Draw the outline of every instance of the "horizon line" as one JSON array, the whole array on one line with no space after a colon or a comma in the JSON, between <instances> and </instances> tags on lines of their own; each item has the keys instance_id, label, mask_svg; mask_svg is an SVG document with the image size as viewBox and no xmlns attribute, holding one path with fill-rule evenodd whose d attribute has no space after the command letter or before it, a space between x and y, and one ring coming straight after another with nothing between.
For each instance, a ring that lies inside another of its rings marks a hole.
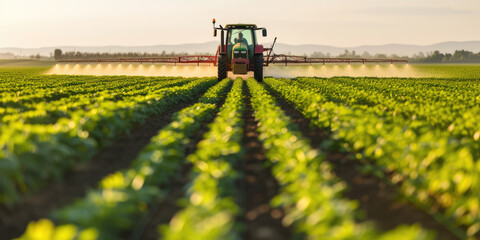
<instances>
[{"instance_id":1,"label":"horizon line","mask_svg":"<svg viewBox=\"0 0 480 240\"><path fill-rule=\"evenodd\" d=\"M122 47L126 48L133 47L145 47L168 46L178 46L185 45L206 44L211 43L217 41L209 41L205 42L192 43L170 44L165 44L143 45L82 45L69 45L55 46L33 47L0 47L0 49L30 49L55 48L63 48L61 47L69 48L73 47L88 48L95 48L118 47ZM448 40L450 41L445 41L428 44L401 43L396 43L374 44L367 44L352 46L338 46L325 44L313 43L295 44L278 42L286 45L297 46L314 45L331 47L342 48L355 48L373 46L377 46L400 45L412 45L416 46L425 47L445 43L457 43L476 42L480 42L480 40L470 40L464 41L452 40Z\"/></svg>"}]
</instances>

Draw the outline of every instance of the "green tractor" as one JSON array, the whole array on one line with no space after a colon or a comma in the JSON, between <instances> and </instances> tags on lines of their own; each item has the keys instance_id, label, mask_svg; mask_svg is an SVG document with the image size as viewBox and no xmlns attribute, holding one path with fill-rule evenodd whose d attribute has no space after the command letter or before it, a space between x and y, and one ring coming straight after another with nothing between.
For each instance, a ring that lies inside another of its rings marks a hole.
<instances>
[{"instance_id":1,"label":"green tractor","mask_svg":"<svg viewBox=\"0 0 480 240\"><path fill-rule=\"evenodd\" d=\"M263 37L267 37L267 30L264 28L259 28L254 24L229 24L224 27L220 26L216 28L215 23L215 19L213 19L214 36L217 36L217 30L221 30L221 43L218 48L217 53L218 79L221 80L227 77L227 72L231 71L234 74L239 74L244 75L250 72L254 71L254 78L258 81L262 81L263 77L264 55L263 57L264 47L257 42L256 30L262 30Z\"/></svg>"}]
</instances>

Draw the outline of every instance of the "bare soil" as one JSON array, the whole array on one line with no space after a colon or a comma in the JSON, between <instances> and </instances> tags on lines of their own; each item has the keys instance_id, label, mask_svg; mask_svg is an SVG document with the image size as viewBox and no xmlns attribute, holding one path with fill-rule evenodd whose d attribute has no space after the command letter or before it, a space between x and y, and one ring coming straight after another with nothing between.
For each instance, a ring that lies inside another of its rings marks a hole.
<instances>
[{"instance_id":1,"label":"bare soil","mask_svg":"<svg viewBox=\"0 0 480 240\"><path fill-rule=\"evenodd\" d=\"M243 182L245 197L244 207L245 211L243 218L246 224L245 239L266 240L274 240L290 239L291 233L290 229L282 225L282 220L284 216L283 210L278 208L273 208L269 205L271 200L278 192L279 186L276 180L271 173L271 169L266 159L264 150L261 143L258 138L257 126L258 122L255 119L250 100L250 95L245 84L244 86L245 102L247 108L244 117L244 131L243 144L246 148L246 152L244 161L245 175Z\"/></svg>"}]
</instances>

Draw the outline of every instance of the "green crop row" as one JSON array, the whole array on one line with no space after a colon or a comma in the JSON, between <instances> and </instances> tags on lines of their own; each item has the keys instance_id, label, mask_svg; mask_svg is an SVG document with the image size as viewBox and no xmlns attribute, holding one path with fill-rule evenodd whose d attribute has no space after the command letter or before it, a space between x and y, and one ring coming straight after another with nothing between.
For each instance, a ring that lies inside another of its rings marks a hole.
<instances>
[{"instance_id":1,"label":"green crop row","mask_svg":"<svg viewBox=\"0 0 480 240\"><path fill-rule=\"evenodd\" d=\"M237 79L218 115L210 126L209 132L204 135L204 139L199 143L196 152L189 156L188 160L193 163L194 169L192 173L193 179L187 191L185 202L187 203L184 209L177 213L169 225L161 226L160 230L163 239L239 239L238 228L235 224L235 217L240 211L234 200L237 191L235 182L239 175L234 168L243 157L242 136L242 127L243 123L242 116L245 106L243 102L242 90L243 80Z\"/></svg>"},{"instance_id":2,"label":"green crop row","mask_svg":"<svg viewBox=\"0 0 480 240\"><path fill-rule=\"evenodd\" d=\"M212 118L217 110L216 105L211 103L210 99L217 99L216 104L228 93L232 80L226 79L209 89L202 101L184 109L174 115L171 123L160 131L141 152L134 161L129 169L119 171L104 178L99 184L99 188L88 192L86 197L64 208L54 212L51 217L62 225L56 226L49 220L45 219L30 223L25 233L18 239L31 239L47 231L52 239L58 235L61 240L76 239L82 239L82 235L87 230L91 239L120 239L122 232L132 230L138 220L148 209L148 204L162 199L167 195L174 176L178 175L184 162L187 147L193 134L201 127L202 123Z\"/></svg>"},{"instance_id":3,"label":"green crop row","mask_svg":"<svg viewBox=\"0 0 480 240\"><path fill-rule=\"evenodd\" d=\"M306 235L307 239L429 239L433 237L417 226L402 226L390 232L380 235L369 225L356 223L354 219L356 206L354 202L342 198L342 193L346 186L332 174L331 167L317 150L313 149L307 141L275 102L274 98L267 92L263 86L252 79L248 79L248 84L252 97L252 106L255 111L255 116L259 123L260 140L263 144L267 159L272 162L272 173L281 186L280 192L272 201L273 206L282 207L286 210L286 215L283 219L283 224L288 226L293 225L298 236Z\"/></svg>"},{"instance_id":4,"label":"green crop row","mask_svg":"<svg viewBox=\"0 0 480 240\"><path fill-rule=\"evenodd\" d=\"M480 139L480 85L475 81L433 80L429 81L425 79L418 80L386 79L360 79L344 78L324 79L302 78L297 81L283 80L320 93L329 101L344 102L350 106L354 106L376 109L378 114L388 114L410 120L421 120L442 130L450 132L452 136L461 136ZM480 152L478 148L475 152Z\"/></svg>"},{"instance_id":5,"label":"green crop row","mask_svg":"<svg viewBox=\"0 0 480 240\"><path fill-rule=\"evenodd\" d=\"M10 204L19 200L21 194L29 192L33 189L37 189L50 179L60 179L66 169L70 168L81 159L87 159L95 152L98 147L108 144L108 141L120 133L128 130L133 123L138 122L153 114L158 114L183 101L192 100L195 95L204 92L215 83L217 79L209 78L193 80L185 85L177 87L154 89L146 95L132 96L119 101L111 100L99 100L95 105L88 109L80 109L69 113L69 118L60 118L53 124L28 124L21 122L14 122L0 126L0 202Z\"/></svg>"},{"instance_id":6,"label":"green crop row","mask_svg":"<svg viewBox=\"0 0 480 240\"><path fill-rule=\"evenodd\" d=\"M444 209L444 214L459 224L467 226L466 234L471 237L478 236L480 228L480 201L478 197L480 192L480 161L475 161L472 146L479 143L472 139L455 139L448 132L439 130L422 121L409 121L390 115L380 114L373 108L350 106L330 101L321 93L308 89L304 89L286 82L267 78L265 82L277 93L291 103L318 127L330 129L334 140L342 142L348 151L357 152L357 158L373 160L377 166L390 173L392 181L401 185L402 192L407 196L415 199L426 208L432 211L438 211L433 208L439 205Z\"/></svg>"},{"instance_id":7,"label":"green crop row","mask_svg":"<svg viewBox=\"0 0 480 240\"><path fill-rule=\"evenodd\" d=\"M95 105L102 101L117 101L128 100L129 97L149 94L162 88L169 87L180 86L190 81L186 79L176 80L169 79L145 81L129 78L125 79L111 80L107 82L96 81L100 79L91 79L85 83L93 82L95 86L89 88L88 84L80 84L72 87L68 82L59 87L52 87L45 91L37 89L27 94L25 90L19 91L12 91L2 94L0 102L0 119L2 124L7 124L12 121L20 121L26 123L53 123L62 117L69 118L71 113L77 110L86 110L95 108ZM42 81L54 81L54 79L42 79ZM76 81L74 79L66 78L72 81Z\"/></svg>"}]
</instances>

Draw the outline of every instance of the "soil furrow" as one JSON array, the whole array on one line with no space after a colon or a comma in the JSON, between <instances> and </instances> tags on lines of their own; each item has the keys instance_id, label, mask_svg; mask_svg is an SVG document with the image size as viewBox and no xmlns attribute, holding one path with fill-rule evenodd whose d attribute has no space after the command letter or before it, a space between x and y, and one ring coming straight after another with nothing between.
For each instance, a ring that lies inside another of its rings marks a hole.
<instances>
[{"instance_id":1,"label":"soil furrow","mask_svg":"<svg viewBox=\"0 0 480 240\"><path fill-rule=\"evenodd\" d=\"M290 230L282 225L282 219L284 215L283 209L271 208L270 203L271 199L279 192L279 186L276 180L271 173L271 169L268 165L262 145L258 138L257 126L258 122L256 121L250 100L251 96L245 83L244 90L246 109L244 116L244 131L243 144L246 148L246 152L244 162L244 181L242 185L245 186L244 195L245 193L245 214L244 219L246 226L245 239L265 240L269 239L276 240L289 239L291 235Z\"/></svg>"},{"instance_id":2,"label":"soil furrow","mask_svg":"<svg viewBox=\"0 0 480 240\"><path fill-rule=\"evenodd\" d=\"M352 153L338 152L331 151L323 146L330 136L328 131L322 130L311 124L309 119L305 118L301 112L300 112L282 98L278 96L267 86L266 87L271 93L276 96L277 102L282 109L292 120L298 127L304 136L307 137L313 147L321 149L325 154L325 160L332 165L334 174L347 184L348 188L344 193L344 197L358 202L360 212L365 216L359 217L358 221L372 221L382 231L387 231L401 225L419 224L426 229L435 231L438 240L450 240L458 238L437 221L431 215L416 207L401 196L395 186L388 185L383 180L371 175L364 174L361 170L364 165L355 159Z\"/></svg>"},{"instance_id":3,"label":"soil furrow","mask_svg":"<svg viewBox=\"0 0 480 240\"><path fill-rule=\"evenodd\" d=\"M178 202L184 197L187 184L191 181L190 174L193 165L186 161L179 175L172 181L172 185L170 187L170 191L167 197L161 201L153 204L150 208L151 209L147 218L147 223L143 226L137 226L137 228L144 228L140 230L134 229L142 232L137 236L136 232L129 238L132 240L143 239L141 240L159 239L158 227L164 224L168 224L178 211L182 209ZM213 120L203 123L202 124L202 128L195 133L192 141L187 145L186 156L195 152L198 143L203 139L203 135L208 131L208 126Z\"/></svg>"}]
</instances>

